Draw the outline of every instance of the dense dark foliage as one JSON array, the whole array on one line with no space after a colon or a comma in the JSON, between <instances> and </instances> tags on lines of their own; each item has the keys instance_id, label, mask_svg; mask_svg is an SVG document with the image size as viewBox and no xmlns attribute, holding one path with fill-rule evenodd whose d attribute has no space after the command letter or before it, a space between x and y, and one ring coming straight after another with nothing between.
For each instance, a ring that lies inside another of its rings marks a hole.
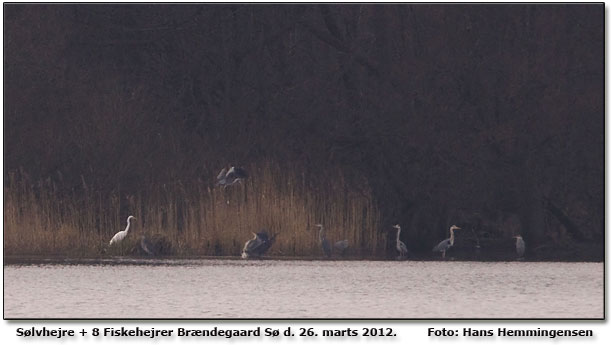
<instances>
[{"instance_id":1,"label":"dense dark foliage","mask_svg":"<svg viewBox=\"0 0 611 345\"><path fill-rule=\"evenodd\" d=\"M5 184L9 173L20 171L34 181L51 178L70 196L78 195L84 184L101 191L141 192L160 184L212 183L221 167L236 163L246 167L270 163L299 172L314 182L338 178L337 170L357 192L362 185L370 185L382 216L381 228L400 222L409 241L428 250L431 241L443 238L449 224L457 223L494 238L522 231L528 242L600 239L604 229L604 5L589 5L39 5L4 4L4 142Z\"/></svg>"}]
</instances>

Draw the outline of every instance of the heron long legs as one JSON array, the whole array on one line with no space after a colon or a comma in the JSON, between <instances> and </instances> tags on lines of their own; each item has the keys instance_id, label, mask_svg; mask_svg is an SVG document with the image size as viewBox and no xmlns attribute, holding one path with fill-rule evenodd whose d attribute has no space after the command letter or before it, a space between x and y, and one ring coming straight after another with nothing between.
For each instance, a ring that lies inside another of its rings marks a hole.
<instances>
[{"instance_id":1,"label":"heron long legs","mask_svg":"<svg viewBox=\"0 0 611 345\"><path fill-rule=\"evenodd\" d=\"M399 253L398 259L403 259L407 256L408 252L408 250L404 242L403 243L400 239L401 228L399 224L397 224L392 227L396 229L397 229L396 248Z\"/></svg>"},{"instance_id":2,"label":"heron long legs","mask_svg":"<svg viewBox=\"0 0 611 345\"><path fill-rule=\"evenodd\" d=\"M462 229L456 225L452 225L450 228L450 237L442 241L433 248L434 253L435 252L441 252L442 254L442 258L445 258L446 252L446 251L454 245L454 231L457 230Z\"/></svg>"}]
</instances>

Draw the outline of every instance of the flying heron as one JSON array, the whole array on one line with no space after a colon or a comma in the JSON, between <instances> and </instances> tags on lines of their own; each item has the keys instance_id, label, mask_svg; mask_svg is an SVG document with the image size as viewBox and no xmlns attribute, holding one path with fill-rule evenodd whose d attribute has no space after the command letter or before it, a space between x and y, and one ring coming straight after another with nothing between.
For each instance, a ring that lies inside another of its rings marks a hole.
<instances>
[{"instance_id":1,"label":"flying heron","mask_svg":"<svg viewBox=\"0 0 611 345\"><path fill-rule=\"evenodd\" d=\"M442 258L445 258L446 251L454 245L454 230L462 229L456 225L452 225L450 228L450 238L448 238L442 241L434 247L432 251L437 252L442 252Z\"/></svg>"},{"instance_id":2,"label":"flying heron","mask_svg":"<svg viewBox=\"0 0 611 345\"><path fill-rule=\"evenodd\" d=\"M109 246L122 241L128 234L132 220L136 220L136 218L135 217L130 215L127 219L127 225L125 229L125 230L117 232L112 238L109 243Z\"/></svg>"},{"instance_id":3,"label":"flying heron","mask_svg":"<svg viewBox=\"0 0 611 345\"><path fill-rule=\"evenodd\" d=\"M523 258L525 251L525 246L526 248L525 242L522 237L521 235L517 235L512 238L516 239L516 252L518 256L518 258Z\"/></svg>"},{"instance_id":4,"label":"flying heron","mask_svg":"<svg viewBox=\"0 0 611 345\"><path fill-rule=\"evenodd\" d=\"M403 243L400 239L401 228L399 224L397 224L392 227L396 229L397 229L396 248L399 253L398 259L403 259L407 257L408 251L408 250L404 242Z\"/></svg>"},{"instance_id":5,"label":"flying heron","mask_svg":"<svg viewBox=\"0 0 611 345\"><path fill-rule=\"evenodd\" d=\"M223 186L225 188L234 184L240 182L248 177L248 175L245 169L238 167L232 166L228 171L227 168L223 168L217 176L217 185Z\"/></svg>"}]
</instances>

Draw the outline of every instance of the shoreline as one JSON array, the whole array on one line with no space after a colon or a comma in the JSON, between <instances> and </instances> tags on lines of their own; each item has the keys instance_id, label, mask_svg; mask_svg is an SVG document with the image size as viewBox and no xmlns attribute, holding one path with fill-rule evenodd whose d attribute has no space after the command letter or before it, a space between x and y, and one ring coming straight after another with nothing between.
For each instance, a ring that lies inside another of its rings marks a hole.
<instances>
[{"instance_id":1,"label":"shoreline","mask_svg":"<svg viewBox=\"0 0 611 345\"><path fill-rule=\"evenodd\" d=\"M493 262L560 262L565 263L569 262L578 263L588 262L597 263L604 263L604 259L598 260L592 257L579 260L573 260L545 258L526 259L520 260L505 258L488 258L484 259L462 258L459 257L442 260L439 258L417 258L405 260L399 260L383 258L349 258L298 257L276 256L268 256L256 259L251 259L245 260L238 256L162 256L154 257L132 256L90 257L85 257L18 255L4 255L4 266L21 265L154 265L187 265L199 261L209 261L218 260L252 262L261 261L376 261L399 262L405 261L420 262L480 262L484 263Z\"/></svg>"}]
</instances>

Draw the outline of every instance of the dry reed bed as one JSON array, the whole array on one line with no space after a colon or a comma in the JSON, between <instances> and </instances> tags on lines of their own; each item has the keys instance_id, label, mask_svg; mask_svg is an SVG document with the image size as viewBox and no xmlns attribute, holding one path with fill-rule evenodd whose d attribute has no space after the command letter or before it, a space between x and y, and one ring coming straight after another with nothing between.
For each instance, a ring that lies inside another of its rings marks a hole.
<instances>
[{"instance_id":1,"label":"dry reed bed","mask_svg":"<svg viewBox=\"0 0 611 345\"><path fill-rule=\"evenodd\" d=\"M52 180L31 184L26 177L11 174L5 186L4 205L4 247L6 255L38 255L95 256L103 254L112 235L123 228L127 217L130 213L138 219L130 233L128 245L110 254L131 254L133 245L141 235L163 237L171 243L173 254L178 256L239 255L245 241L252 237L252 233L262 229L277 235L276 242L269 251L268 256L320 257L317 231L313 225L322 221L327 230L327 237L331 242L347 238L350 243L349 255L355 257L371 257L382 256L386 245L386 235L378 230L379 216L369 191L365 188L356 193L348 188L341 175L325 185L313 186L302 176L288 175L282 169L266 166L261 168L249 167L251 177L242 184L223 189L209 183L181 184L157 186L146 193L121 196L117 191L105 196L98 192L91 191L83 180L83 195L61 198Z\"/></svg>"}]
</instances>

